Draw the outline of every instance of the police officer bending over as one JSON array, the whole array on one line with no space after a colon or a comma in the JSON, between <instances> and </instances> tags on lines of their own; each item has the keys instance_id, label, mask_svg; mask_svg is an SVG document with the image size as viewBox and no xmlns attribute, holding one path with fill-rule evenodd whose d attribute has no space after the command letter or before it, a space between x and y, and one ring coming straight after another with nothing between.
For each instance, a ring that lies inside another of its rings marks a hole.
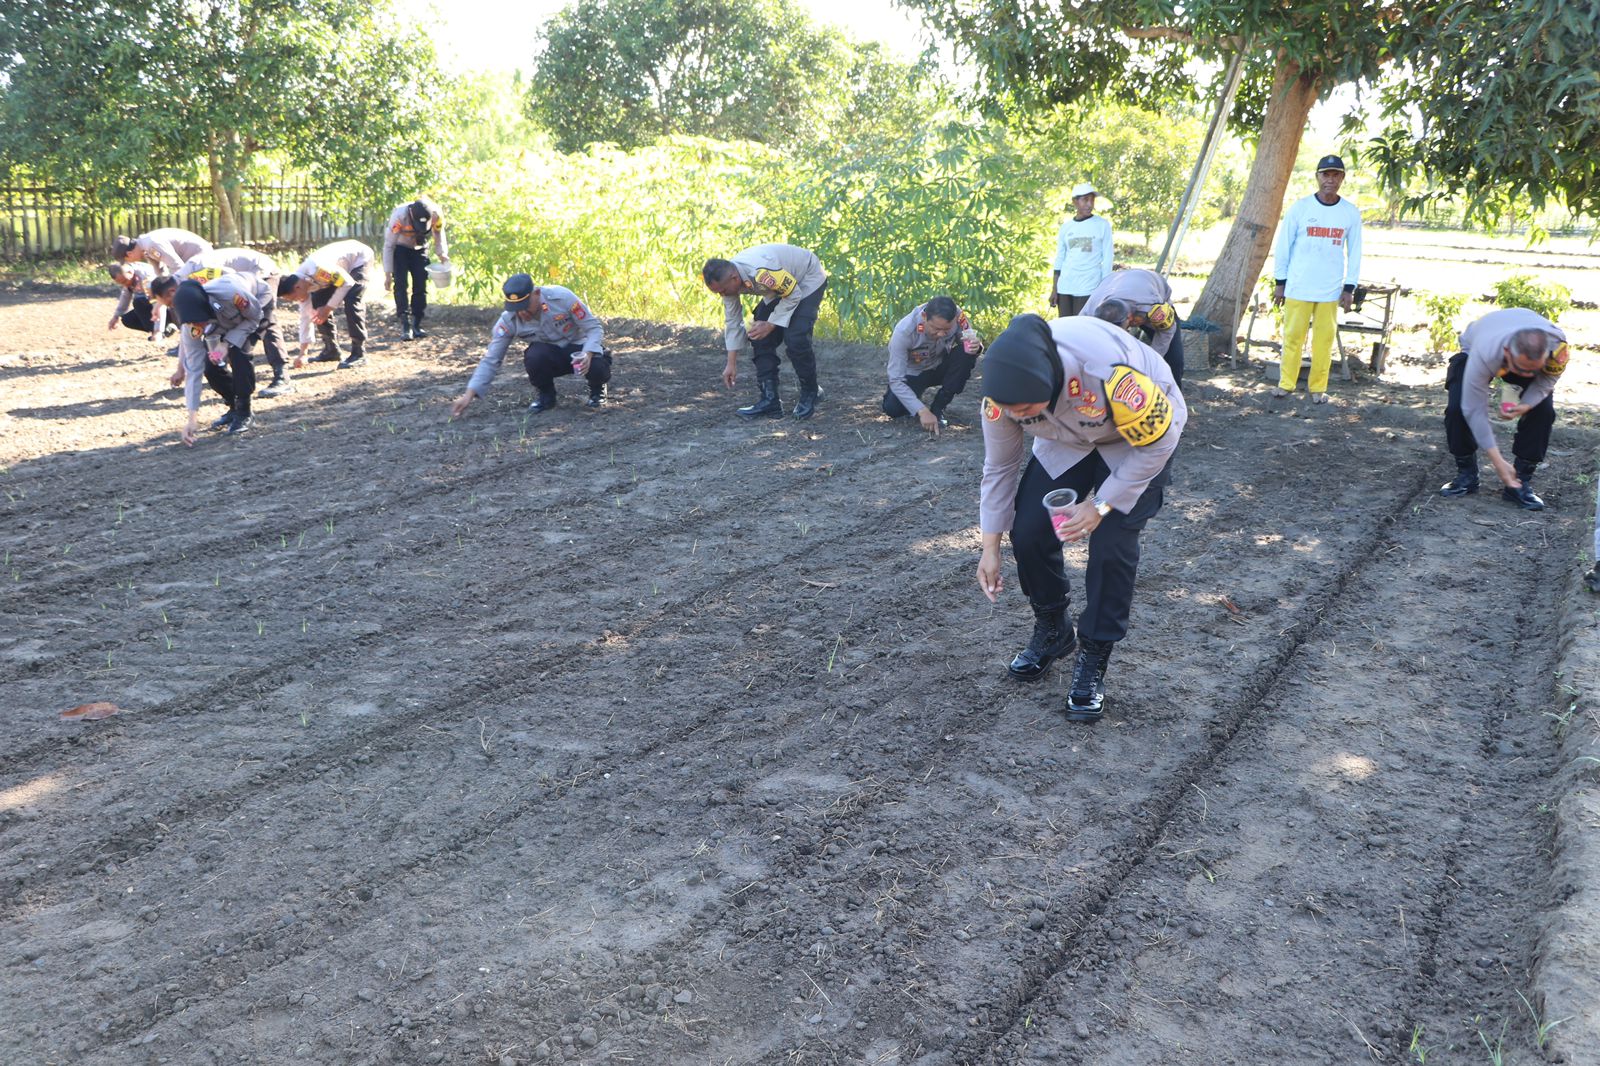
<instances>
[{"instance_id":1,"label":"police officer bending over","mask_svg":"<svg viewBox=\"0 0 1600 1066\"><path fill-rule=\"evenodd\" d=\"M108 331L114 331L119 324L133 330L147 334L147 339L153 341L164 334L166 326L165 308L157 309L150 298L149 285L158 278L155 268L143 262L111 264L107 269L110 276L120 289L117 305L108 324Z\"/></svg>"},{"instance_id":2,"label":"police officer bending over","mask_svg":"<svg viewBox=\"0 0 1600 1066\"><path fill-rule=\"evenodd\" d=\"M778 346L784 344L801 389L792 415L798 420L812 417L821 394L812 337L828 277L814 253L786 244L764 244L744 250L730 259L708 258L701 273L706 288L724 298L727 361L721 379L730 390L737 382L737 360L747 339L751 342L761 399L736 411L740 417L782 417L778 386L779 371ZM746 329L741 298L745 294L759 297L752 316L754 322Z\"/></svg>"},{"instance_id":3,"label":"police officer bending over","mask_svg":"<svg viewBox=\"0 0 1600 1066\"><path fill-rule=\"evenodd\" d=\"M397 206L390 215L382 251L384 270L395 299L396 312L403 340L422 339L428 335L422 326L427 304L428 265L427 244L431 237L435 251L442 262L449 263L442 208L428 197L422 196L414 201Z\"/></svg>"},{"instance_id":4,"label":"police officer bending over","mask_svg":"<svg viewBox=\"0 0 1600 1066\"><path fill-rule=\"evenodd\" d=\"M1126 269L1113 272L1092 291L1080 313L1100 318L1133 331L1167 362L1176 383L1181 387L1184 365L1183 344L1177 339L1178 317L1172 303L1171 287L1167 279L1155 271L1142 269Z\"/></svg>"},{"instance_id":5,"label":"police officer bending over","mask_svg":"<svg viewBox=\"0 0 1600 1066\"><path fill-rule=\"evenodd\" d=\"M588 408L604 406L612 367L612 354L604 347L601 323L572 291L558 285L535 286L530 275L520 272L503 282L504 311L495 324L487 352L472 375L464 392L452 403L451 417L461 416L475 399L485 394L513 340L528 342L523 359L526 372L537 393L528 410L535 414L557 406L554 378L569 375L582 376L589 385Z\"/></svg>"},{"instance_id":6,"label":"police officer bending over","mask_svg":"<svg viewBox=\"0 0 1600 1066\"><path fill-rule=\"evenodd\" d=\"M1022 590L1028 597L1036 618L1032 640L1010 663L1010 676L1027 682L1041 678L1053 660L1079 646L1065 713L1070 721L1098 721L1103 711L1104 673L1114 644L1126 634L1139 556L1139 533L1161 506L1173 456L1187 417L1186 405L1167 365L1151 348L1104 320L1079 316L1047 322L1037 315L1018 315L990 346L985 358L983 421L985 447L980 512L983 547L976 578L991 602L1002 588L1000 538L1009 529ZM1088 538L1084 609L1079 616L1077 633L1066 617L1071 589L1064 572L1062 544ZM1057 520L1040 502L1047 492L1065 487L1076 491L1079 503ZM1026 435L1035 437L1024 469Z\"/></svg>"},{"instance_id":7,"label":"police officer bending over","mask_svg":"<svg viewBox=\"0 0 1600 1066\"><path fill-rule=\"evenodd\" d=\"M314 326L323 348L311 362L337 362L339 369L350 369L364 364L367 333L364 298L366 279L375 259L372 249L360 241L344 240L327 245L311 253L293 273L283 275L278 281L277 296L300 304L299 353L293 363L295 370L304 366ZM336 340L332 314L342 304L350 339L350 355L342 359Z\"/></svg>"},{"instance_id":8,"label":"police officer bending over","mask_svg":"<svg viewBox=\"0 0 1600 1066\"><path fill-rule=\"evenodd\" d=\"M202 376L230 407L209 429L226 429L232 436L246 432L252 426L251 399L256 384L250 352L262 327L262 301L266 295L266 282L230 272L204 285L192 278L176 284L172 305L180 323L180 355L186 371L185 392L187 423L182 435L185 444L194 444Z\"/></svg>"},{"instance_id":9,"label":"police officer bending over","mask_svg":"<svg viewBox=\"0 0 1600 1066\"><path fill-rule=\"evenodd\" d=\"M887 372L889 387L882 400L882 410L893 419L915 415L924 429L937 435L945 423L944 409L963 391L983 345L967 317L950 297L938 296L905 317L896 326L890 338ZM925 406L920 399L922 391L935 384L940 386L931 403Z\"/></svg>"},{"instance_id":10,"label":"police officer bending over","mask_svg":"<svg viewBox=\"0 0 1600 1066\"><path fill-rule=\"evenodd\" d=\"M1476 451L1483 449L1503 484L1502 497L1528 510L1543 510L1545 502L1530 489L1535 470L1546 454L1555 418L1552 392L1569 359L1565 333L1531 309L1505 308L1491 312L1468 326L1460 336L1461 349L1448 363L1445 423L1447 446L1457 465L1457 476L1439 489L1440 496L1455 497L1476 493L1480 487ZM1489 403L1490 385L1497 377L1521 392L1518 401L1504 401L1494 417L1519 420L1512 446L1514 464L1508 464L1499 450L1490 421Z\"/></svg>"}]
</instances>

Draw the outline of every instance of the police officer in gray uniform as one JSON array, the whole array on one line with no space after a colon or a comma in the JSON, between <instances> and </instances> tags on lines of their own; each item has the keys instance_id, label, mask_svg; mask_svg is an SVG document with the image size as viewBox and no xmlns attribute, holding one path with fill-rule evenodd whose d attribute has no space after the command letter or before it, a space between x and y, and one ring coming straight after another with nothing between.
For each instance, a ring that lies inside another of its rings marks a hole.
<instances>
[{"instance_id":1,"label":"police officer in gray uniform","mask_svg":"<svg viewBox=\"0 0 1600 1066\"><path fill-rule=\"evenodd\" d=\"M721 379L730 390L737 382L737 360L747 339L751 343L761 399L737 412L742 418L781 417L782 407L778 389L778 346L784 344L800 385L800 394L792 415L797 419L810 419L821 396L812 336L827 281L826 272L813 252L787 244L764 244L744 250L730 259L708 258L701 273L707 289L724 297L727 362ZM742 295L759 296L748 332L743 317Z\"/></svg>"},{"instance_id":2,"label":"police officer in gray uniform","mask_svg":"<svg viewBox=\"0 0 1600 1066\"><path fill-rule=\"evenodd\" d=\"M881 409L892 418L915 416L926 430L937 435L946 423L944 410L964 389L983 345L967 316L950 297L938 295L903 318L891 333L887 373L889 387L881 402ZM937 383L940 387L929 404L923 405L920 393Z\"/></svg>"},{"instance_id":3,"label":"police officer in gray uniform","mask_svg":"<svg viewBox=\"0 0 1600 1066\"><path fill-rule=\"evenodd\" d=\"M158 278L155 267L142 262L112 263L107 271L120 290L118 301L107 328L113 332L120 324L130 329L147 334L147 339L154 341L164 334L166 325L165 309L153 304L149 289L150 284Z\"/></svg>"},{"instance_id":4,"label":"police officer in gray uniform","mask_svg":"<svg viewBox=\"0 0 1600 1066\"><path fill-rule=\"evenodd\" d=\"M525 370L537 394L527 410L536 414L556 407L555 378L568 375L584 377L590 390L586 406L594 410L604 405L612 369L612 354L604 347L602 325L575 293L558 285L535 286L530 275L520 272L503 282L504 311L495 324L487 351L472 375L464 392L452 404L452 417L459 417L474 400L486 393L513 340L527 343L523 358Z\"/></svg>"},{"instance_id":5,"label":"police officer in gray uniform","mask_svg":"<svg viewBox=\"0 0 1600 1066\"><path fill-rule=\"evenodd\" d=\"M266 294L265 282L246 275L227 273L203 285L193 278L177 283L172 305L180 323L180 355L186 371L185 398L188 415L183 437L186 444L194 444L202 377L227 402L229 410L209 428L224 429L234 436L252 428L251 400L256 380L250 353L262 327L262 301Z\"/></svg>"},{"instance_id":6,"label":"police officer in gray uniform","mask_svg":"<svg viewBox=\"0 0 1600 1066\"><path fill-rule=\"evenodd\" d=\"M1457 466L1457 476L1439 489L1440 496L1457 497L1475 493L1480 489L1476 451L1483 449L1503 484L1502 497L1528 510L1542 510L1545 504L1530 486L1536 469L1546 454L1556 416L1552 393L1568 362L1569 350L1564 332L1542 316L1526 308L1504 308L1491 312L1469 325L1460 336L1461 351L1452 357L1447 368L1446 442ZM1514 462L1508 465L1498 447L1490 419L1489 402L1490 386L1497 378L1519 390L1518 400L1504 400L1496 417L1519 420L1512 446Z\"/></svg>"},{"instance_id":7,"label":"police officer in gray uniform","mask_svg":"<svg viewBox=\"0 0 1600 1066\"><path fill-rule=\"evenodd\" d=\"M137 237L119 235L113 240L112 257L117 262L147 262L159 273L175 274L186 260L214 248L210 242L192 232L178 228L164 228L150 231Z\"/></svg>"},{"instance_id":8,"label":"police officer in gray uniform","mask_svg":"<svg viewBox=\"0 0 1600 1066\"><path fill-rule=\"evenodd\" d=\"M1167 365L1153 350L1110 323L1083 315L1047 321L1035 315L1018 315L989 348L985 358L983 420L985 452L981 485L980 524L983 545L977 575L981 589L993 601L1002 588L1000 539L1009 530L1021 584L1036 617L1033 638L1008 666L1012 678L1038 680L1055 658L1079 647L1065 712L1069 720L1091 722L1102 716L1105 671L1113 646L1126 634L1138 563L1140 532L1162 505L1171 462L1188 415L1185 403ZM1066 617L1070 591L1061 546L1088 537L1085 601L1076 632ZM1048 492L1067 487L1077 492L1077 505L1058 517L1041 505ZM1034 436L1031 459L1027 453L1026 436Z\"/></svg>"},{"instance_id":9,"label":"police officer in gray uniform","mask_svg":"<svg viewBox=\"0 0 1600 1066\"><path fill-rule=\"evenodd\" d=\"M288 375L277 315L279 268L272 258L256 250L242 247L228 247L213 250L191 258L173 276L180 280L196 277L204 283L225 272L235 272L268 283L268 296L262 302L262 327L260 335L263 352L272 371L272 381L257 394L265 399L293 392L295 388Z\"/></svg>"},{"instance_id":10,"label":"police officer in gray uniform","mask_svg":"<svg viewBox=\"0 0 1600 1066\"><path fill-rule=\"evenodd\" d=\"M1091 292L1080 313L1100 318L1133 331L1166 361L1177 384L1181 387L1184 368L1183 344L1177 339L1178 317L1172 303L1172 290L1167 279L1155 271L1143 269L1124 269L1112 273Z\"/></svg>"}]
</instances>

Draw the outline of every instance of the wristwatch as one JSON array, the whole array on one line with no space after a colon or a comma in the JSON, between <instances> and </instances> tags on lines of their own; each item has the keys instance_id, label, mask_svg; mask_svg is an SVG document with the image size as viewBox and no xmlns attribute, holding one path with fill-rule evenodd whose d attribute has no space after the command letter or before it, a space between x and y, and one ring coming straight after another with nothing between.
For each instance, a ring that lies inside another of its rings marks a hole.
<instances>
[{"instance_id":1,"label":"wristwatch","mask_svg":"<svg viewBox=\"0 0 1600 1066\"><path fill-rule=\"evenodd\" d=\"M1109 514L1112 510L1112 506L1101 499L1097 495L1091 498L1091 504L1099 516L1103 518Z\"/></svg>"}]
</instances>

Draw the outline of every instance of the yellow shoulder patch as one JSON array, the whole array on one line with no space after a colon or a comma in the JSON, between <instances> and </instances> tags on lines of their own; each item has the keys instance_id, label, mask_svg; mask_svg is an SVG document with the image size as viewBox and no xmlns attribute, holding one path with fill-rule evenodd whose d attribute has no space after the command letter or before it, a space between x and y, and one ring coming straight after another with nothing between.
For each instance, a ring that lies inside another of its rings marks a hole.
<instances>
[{"instance_id":1,"label":"yellow shoulder patch","mask_svg":"<svg viewBox=\"0 0 1600 1066\"><path fill-rule=\"evenodd\" d=\"M762 268L755 272L753 279L755 285L770 290L780 297L787 297L797 288L797 279L787 271Z\"/></svg>"},{"instance_id":2,"label":"yellow shoulder patch","mask_svg":"<svg viewBox=\"0 0 1600 1066\"><path fill-rule=\"evenodd\" d=\"M1554 379L1560 377L1568 365L1570 357L1570 350L1567 342L1562 342L1548 357L1543 372Z\"/></svg>"},{"instance_id":3,"label":"yellow shoulder patch","mask_svg":"<svg viewBox=\"0 0 1600 1066\"><path fill-rule=\"evenodd\" d=\"M1170 303L1159 303L1150 308L1146 315L1146 321L1151 329L1160 332L1177 323L1177 317L1175 309Z\"/></svg>"},{"instance_id":4,"label":"yellow shoulder patch","mask_svg":"<svg viewBox=\"0 0 1600 1066\"><path fill-rule=\"evenodd\" d=\"M1115 428L1128 443L1136 447L1147 446L1160 440L1171 426L1173 411L1170 401L1152 379L1126 364L1118 364L1106 382L1106 386Z\"/></svg>"}]
</instances>

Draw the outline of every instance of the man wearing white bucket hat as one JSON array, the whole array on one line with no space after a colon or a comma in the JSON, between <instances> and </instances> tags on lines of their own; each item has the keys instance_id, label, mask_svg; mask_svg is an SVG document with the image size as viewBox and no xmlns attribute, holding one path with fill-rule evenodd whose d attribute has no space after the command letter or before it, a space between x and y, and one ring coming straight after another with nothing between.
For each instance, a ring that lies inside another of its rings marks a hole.
<instances>
[{"instance_id":1,"label":"man wearing white bucket hat","mask_svg":"<svg viewBox=\"0 0 1600 1066\"><path fill-rule=\"evenodd\" d=\"M427 306L428 260L426 245L430 237L441 263L448 264L449 258L442 209L427 196L419 196L416 200L398 205L391 214L385 234L383 250L383 266L392 291L403 340L427 337L422 325Z\"/></svg>"},{"instance_id":2,"label":"man wearing white bucket hat","mask_svg":"<svg viewBox=\"0 0 1600 1066\"><path fill-rule=\"evenodd\" d=\"M1084 182L1073 187L1072 196L1075 215L1060 226L1049 300L1062 317L1080 313L1095 287L1112 272L1113 258L1112 229L1108 220L1093 213L1097 191L1092 183Z\"/></svg>"}]
</instances>

